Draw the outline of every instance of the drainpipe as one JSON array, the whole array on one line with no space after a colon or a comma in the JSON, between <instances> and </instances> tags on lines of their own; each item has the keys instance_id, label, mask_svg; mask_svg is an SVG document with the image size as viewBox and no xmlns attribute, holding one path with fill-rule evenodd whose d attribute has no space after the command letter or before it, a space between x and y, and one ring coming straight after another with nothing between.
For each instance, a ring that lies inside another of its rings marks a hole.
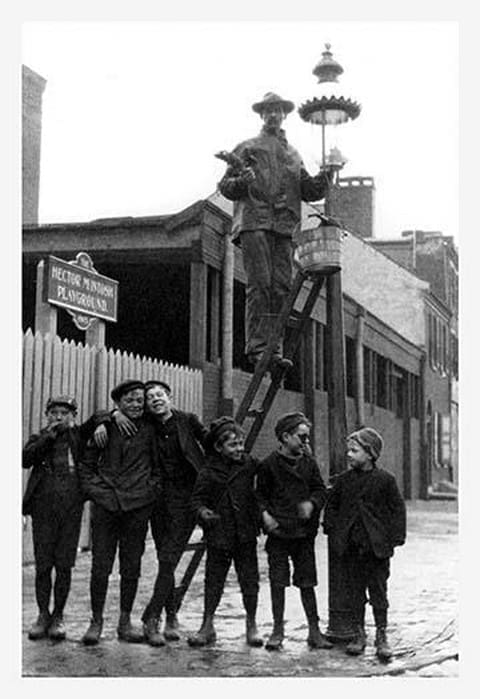
<instances>
[{"instance_id":1,"label":"drainpipe","mask_svg":"<svg viewBox=\"0 0 480 699\"><path fill-rule=\"evenodd\" d=\"M221 388L220 415L233 415L234 411L233 390L233 301L234 279L234 247L232 241L231 233L225 226L224 231L224 243L222 301L222 350L221 373Z\"/></svg>"},{"instance_id":2,"label":"drainpipe","mask_svg":"<svg viewBox=\"0 0 480 699\"><path fill-rule=\"evenodd\" d=\"M357 313L356 351L356 393L355 400L356 410L357 428L363 427L365 423L364 386L364 366L363 345L364 331L365 309L359 305Z\"/></svg>"}]
</instances>

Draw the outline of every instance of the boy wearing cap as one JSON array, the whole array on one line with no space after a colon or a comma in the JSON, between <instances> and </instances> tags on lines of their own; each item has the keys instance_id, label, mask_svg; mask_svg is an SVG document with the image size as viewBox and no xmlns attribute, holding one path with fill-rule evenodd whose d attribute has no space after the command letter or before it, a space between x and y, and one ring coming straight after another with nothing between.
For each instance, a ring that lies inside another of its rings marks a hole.
<instances>
[{"instance_id":1,"label":"boy wearing cap","mask_svg":"<svg viewBox=\"0 0 480 699\"><path fill-rule=\"evenodd\" d=\"M356 636L346 647L347 654L360 655L366 647L365 616L366 590L372 607L376 628L376 652L379 659L387 661L393 656L386 636L388 603L387 592L387 582L390 572L390 559L393 555L395 546L404 544L406 536L406 518L405 505L393 475L375 465L383 447L383 439L374 428L365 427L351 434L347 440L347 458L350 469L338 476L326 505L323 527L336 554L342 558L347 577L352 618L356 629Z\"/></svg>"},{"instance_id":2,"label":"boy wearing cap","mask_svg":"<svg viewBox=\"0 0 480 699\"><path fill-rule=\"evenodd\" d=\"M165 381L151 380L145 383L146 417L154 427L157 447L162 460L163 478L163 495L155 504L151 518L151 529L157 553L158 572L151 598L142 615L146 641L153 646L163 646L166 640L178 640L174 587L174 572L195 527L195 519L190 502L198 474L204 466L205 458L203 448L208 432L195 414L172 408L171 388ZM164 607L166 611L166 622L163 638L158 629L159 620Z\"/></svg>"},{"instance_id":3,"label":"boy wearing cap","mask_svg":"<svg viewBox=\"0 0 480 699\"><path fill-rule=\"evenodd\" d=\"M199 475L191 500L191 506L204 531L207 544L207 556L205 572L204 613L200 630L188 638L188 643L195 648L215 643L214 615L222 596L227 575L233 560L241 591L246 615L246 643L254 648L264 644L257 631L256 618L259 584L257 553L257 536L259 532L258 510L256 506L254 490L254 480L258 465L258 461L244 452L244 430L230 417L222 417L212 422L206 445L207 457L206 465Z\"/></svg>"},{"instance_id":4,"label":"boy wearing cap","mask_svg":"<svg viewBox=\"0 0 480 699\"><path fill-rule=\"evenodd\" d=\"M120 593L120 615L117 630L118 639L134 643L143 641L143 634L135 630L131 623L130 616L137 590L148 525L154 502L160 497L162 476L153 425L143 418L144 404L144 383L136 380L127 380L112 389L111 396L118 410L130 419L136 429L132 435L126 437L114 423L107 425L108 437L106 447L102 450L92 444L88 446L80 465L81 482L86 496L93 501L92 532L92 564L90 586L92 617L90 625L82 640L85 645L95 645L100 640L103 624L103 613L110 574L112 570L118 545L119 551Z\"/></svg>"},{"instance_id":5,"label":"boy wearing cap","mask_svg":"<svg viewBox=\"0 0 480 699\"><path fill-rule=\"evenodd\" d=\"M26 470L33 467L23 499L22 514L31 516L35 563L35 588L39 614L37 620L29 631L29 639L37 640L46 636L57 641L65 639L66 635L63 619L63 613L71 585L71 571L75 563L82 518L84 499L78 476L78 465L84 445L98 424L108 419L108 413L99 413L80 425L75 425L77 406L75 399L69 396L57 396L47 399L46 410L47 426L38 433L31 436L24 447L22 465ZM55 572L53 614L49 611L52 586L52 572L54 568Z\"/></svg>"},{"instance_id":6,"label":"boy wearing cap","mask_svg":"<svg viewBox=\"0 0 480 699\"><path fill-rule=\"evenodd\" d=\"M319 201L327 192L331 177L328 170L321 170L314 178L307 172L299 154L287 141L282 124L287 115L295 109L294 103L270 92L251 107L265 123L259 135L242 142L233 151L246 164L240 171L230 165L218 186L221 193L234 203L232 230L234 243L241 245L247 281L245 326L246 330L246 355L251 364L256 365L267 346L273 327L291 288L293 265L293 233L301 219L301 201ZM291 363L282 357L281 341L273 353L272 364L286 367Z\"/></svg>"},{"instance_id":7,"label":"boy wearing cap","mask_svg":"<svg viewBox=\"0 0 480 699\"><path fill-rule=\"evenodd\" d=\"M277 650L282 646L284 635L285 587L290 585L289 560L293 565L293 584L300 588L301 598L309 628L307 643L312 648L332 648L331 644L319 630L317 606L314 588L317 584L317 579L314 544L319 525L319 517L326 498L326 489L316 462L307 449L311 425L303 413L298 412L282 415L274 428L280 446L260 464L257 482L257 497L260 508L264 529L267 534L266 548L268 559L271 599L274 626L273 631L265 646L268 650Z\"/></svg>"}]
</instances>

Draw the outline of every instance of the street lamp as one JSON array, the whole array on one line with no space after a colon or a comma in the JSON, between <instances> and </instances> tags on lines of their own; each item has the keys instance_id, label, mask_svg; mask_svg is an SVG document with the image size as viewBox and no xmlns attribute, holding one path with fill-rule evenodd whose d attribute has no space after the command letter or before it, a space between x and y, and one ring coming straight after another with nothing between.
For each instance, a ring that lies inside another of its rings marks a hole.
<instances>
[{"instance_id":1,"label":"street lamp","mask_svg":"<svg viewBox=\"0 0 480 699\"><path fill-rule=\"evenodd\" d=\"M321 224L313 231L307 231L302 242L306 250L315 246L315 252L309 253L309 261L316 263L310 268L317 273L326 275L326 332L325 337L328 408L329 462L330 483L334 482L337 475L346 469L345 456L347 430L345 384L345 359L342 286L341 281L341 250L344 233L339 224L330 217L329 195L325 199L325 216L320 216ZM334 129L358 117L361 109L357 103L338 93L338 78L343 72L343 68L332 56L330 44L326 44L321 59L313 71L326 94L306 101L298 110L302 120L321 127L322 151L322 168L334 171L337 177L345 162L337 144L333 144L326 155L326 127ZM328 589L329 619L327 635L333 641L349 641L354 635L350 605L348 581L342 558L335 553L329 543L328 552Z\"/></svg>"},{"instance_id":2,"label":"street lamp","mask_svg":"<svg viewBox=\"0 0 480 699\"><path fill-rule=\"evenodd\" d=\"M331 146L327 156L326 152L326 126L332 127L335 134L339 125L355 119L359 116L361 109L360 105L354 101L338 93L339 82L338 77L344 72L342 67L334 58L330 50L331 45L327 42L321 59L312 71L321 85L325 94L320 97L314 97L300 106L298 112L303 120L312 124L321 126L322 152L322 168L328 166L338 172L346 162L339 149L335 138L331 138Z\"/></svg>"}]
</instances>

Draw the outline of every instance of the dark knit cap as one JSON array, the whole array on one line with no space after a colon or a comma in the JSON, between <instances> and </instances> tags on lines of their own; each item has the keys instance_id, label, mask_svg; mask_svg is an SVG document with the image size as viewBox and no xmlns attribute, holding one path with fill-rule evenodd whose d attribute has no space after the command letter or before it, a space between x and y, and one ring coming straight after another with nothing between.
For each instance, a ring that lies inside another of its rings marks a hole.
<instances>
[{"instance_id":1,"label":"dark knit cap","mask_svg":"<svg viewBox=\"0 0 480 699\"><path fill-rule=\"evenodd\" d=\"M376 461L379 457L383 448L383 440L380 434L374 429L369 427L365 427L354 432L348 436L348 440L354 440L364 448L367 453L369 453L373 460Z\"/></svg>"},{"instance_id":2,"label":"dark knit cap","mask_svg":"<svg viewBox=\"0 0 480 699\"><path fill-rule=\"evenodd\" d=\"M168 394L171 394L171 387L165 382L161 380L152 379L145 382L145 392L154 386L159 386L165 390Z\"/></svg>"},{"instance_id":3,"label":"dark knit cap","mask_svg":"<svg viewBox=\"0 0 480 699\"><path fill-rule=\"evenodd\" d=\"M207 450L211 451L222 435L228 432L232 432L238 434L243 434L243 430L240 425L239 426L231 416L223 416L211 422L209 433L206 438L205 442L205 446Z\"/></svg>"},{"instance_id":4,"label":"dark knit cap","mask_svg":"<svg viewBox=\"0 0 480 699\"><path fill-rule=\"evenodd\" d=\"M48 399L45 410L48 411L55 406L62 406L67 407L71 411L75 413L77 412L77 403L74 397L63 395L58 396L53 396Z\"/></svg>"},{"instance_id":5,"label":"dark knit cap","mask_svg":"<svg viewBox=\"0 0 480 699\"><path fill-rule=\"evenodd\" d=\"M307 417L301 412L294 412L283 415L277 422L274 430L277 438L280 439L282 434L286 432L291 433L298 425L303 424L310 426L311 424Z\"/></svg>"},{"instance_id":6,"label":"dark knit cap","mask_svg":"<svg viewBox=\"0 0 480 699\"><path fill-rule=\"evenodd\" d=\"M111 392L111 397L113 401L118 402L122 396L131 391L137 389L144 389L144 384L142 381L129 379L117 385Z\"/></svg>"}]
</instances>

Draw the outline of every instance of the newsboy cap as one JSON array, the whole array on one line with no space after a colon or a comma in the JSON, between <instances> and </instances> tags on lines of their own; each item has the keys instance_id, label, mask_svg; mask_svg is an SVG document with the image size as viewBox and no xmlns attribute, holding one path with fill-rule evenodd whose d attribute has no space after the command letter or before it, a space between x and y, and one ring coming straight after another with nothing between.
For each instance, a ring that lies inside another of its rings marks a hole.
<instances>
[{"instance_id":1,"label":"newsboy cap","mask_svg":"<svg viewBox=\"0 0 480 699\"><path fill-rule=\"evenodd\" d=\"M154 386L158 386L157 385L164 389L168 394L171 394L171 387L165 382L161 380L152 379L146 381L144 387L145 385L145 392Z\"/></svg>"},{"instance_id":2,"label":"newsboy cap","mask_svg":"<svg viewBox=\"0 0 480 699\"><path fill-rule=\"evenodd\" d=\"M373 460L377 460L379 457L383 448L383 440L380 434L375 429L368 427L364 427L350 434L347 439L355 441L362 446L367 453L369 453Z\"/></svg>"},{"instance_id":3,"label":"newsboy cap","mask_svg":"<svg viewBox=\"0 0 480 699\"><path fill-rule=\"evenodd\" d=\"M277 104L281 105L286 114L290 113L294 110L295 106L293 102L284 99L277 94L272 92L267 92L264 96L262 100L253 104L252 107L252 110L261 115L267 105Z\"/></svg>"},{"instance_id":4,"label":"newsboy cap","mask_svg":"<svg viewBox=\"0 0 480 699\"><path fill-rule=\"evenodd\" d=\"M310 426L311 424L307 417L301 412L293 412L284 415L278 420L276 424L274 429L276 437L279 439L284 432L291 433L298 425L303 424Z\"/></svg>"},{"instance_id":5,"label":"newsboy cap","mask_svg":"<svg viewBox=\"0 0 480 699\"><path fill-rule=\"evenodd\" d=\"M78 407L75 398L69 396L63 395L49 397L47 401L45 410L47 412L53 407L57 405L66 407L73 412L76 412Z\"/></svg>"},{"instance_id":6,"label":"newsboy cap","mask_svg":"<svg viewBox=\"0 0 480 699\"><path fill-rule=\"evenodd\" d=\"M243 434L244 432L241 426L230 416L223 416L211 422L210 429L205 441L205 448L210 452L223 434L232 432L235 434Z\"/></svg>"},{"instance_id":7,"label":"newsboy cap","mask_svg":"<svg viewBox=\"0 0 480 699\"><path fill-rule=\"evenodd\" d=\"M123 382L117 385L111 392L111 397L113 401L118 402L121 397L127 393L131 391L136 389L140 389L144 390L144 383L138 380L134 380L130 379Z\"/></svg>"}]
</instances>

